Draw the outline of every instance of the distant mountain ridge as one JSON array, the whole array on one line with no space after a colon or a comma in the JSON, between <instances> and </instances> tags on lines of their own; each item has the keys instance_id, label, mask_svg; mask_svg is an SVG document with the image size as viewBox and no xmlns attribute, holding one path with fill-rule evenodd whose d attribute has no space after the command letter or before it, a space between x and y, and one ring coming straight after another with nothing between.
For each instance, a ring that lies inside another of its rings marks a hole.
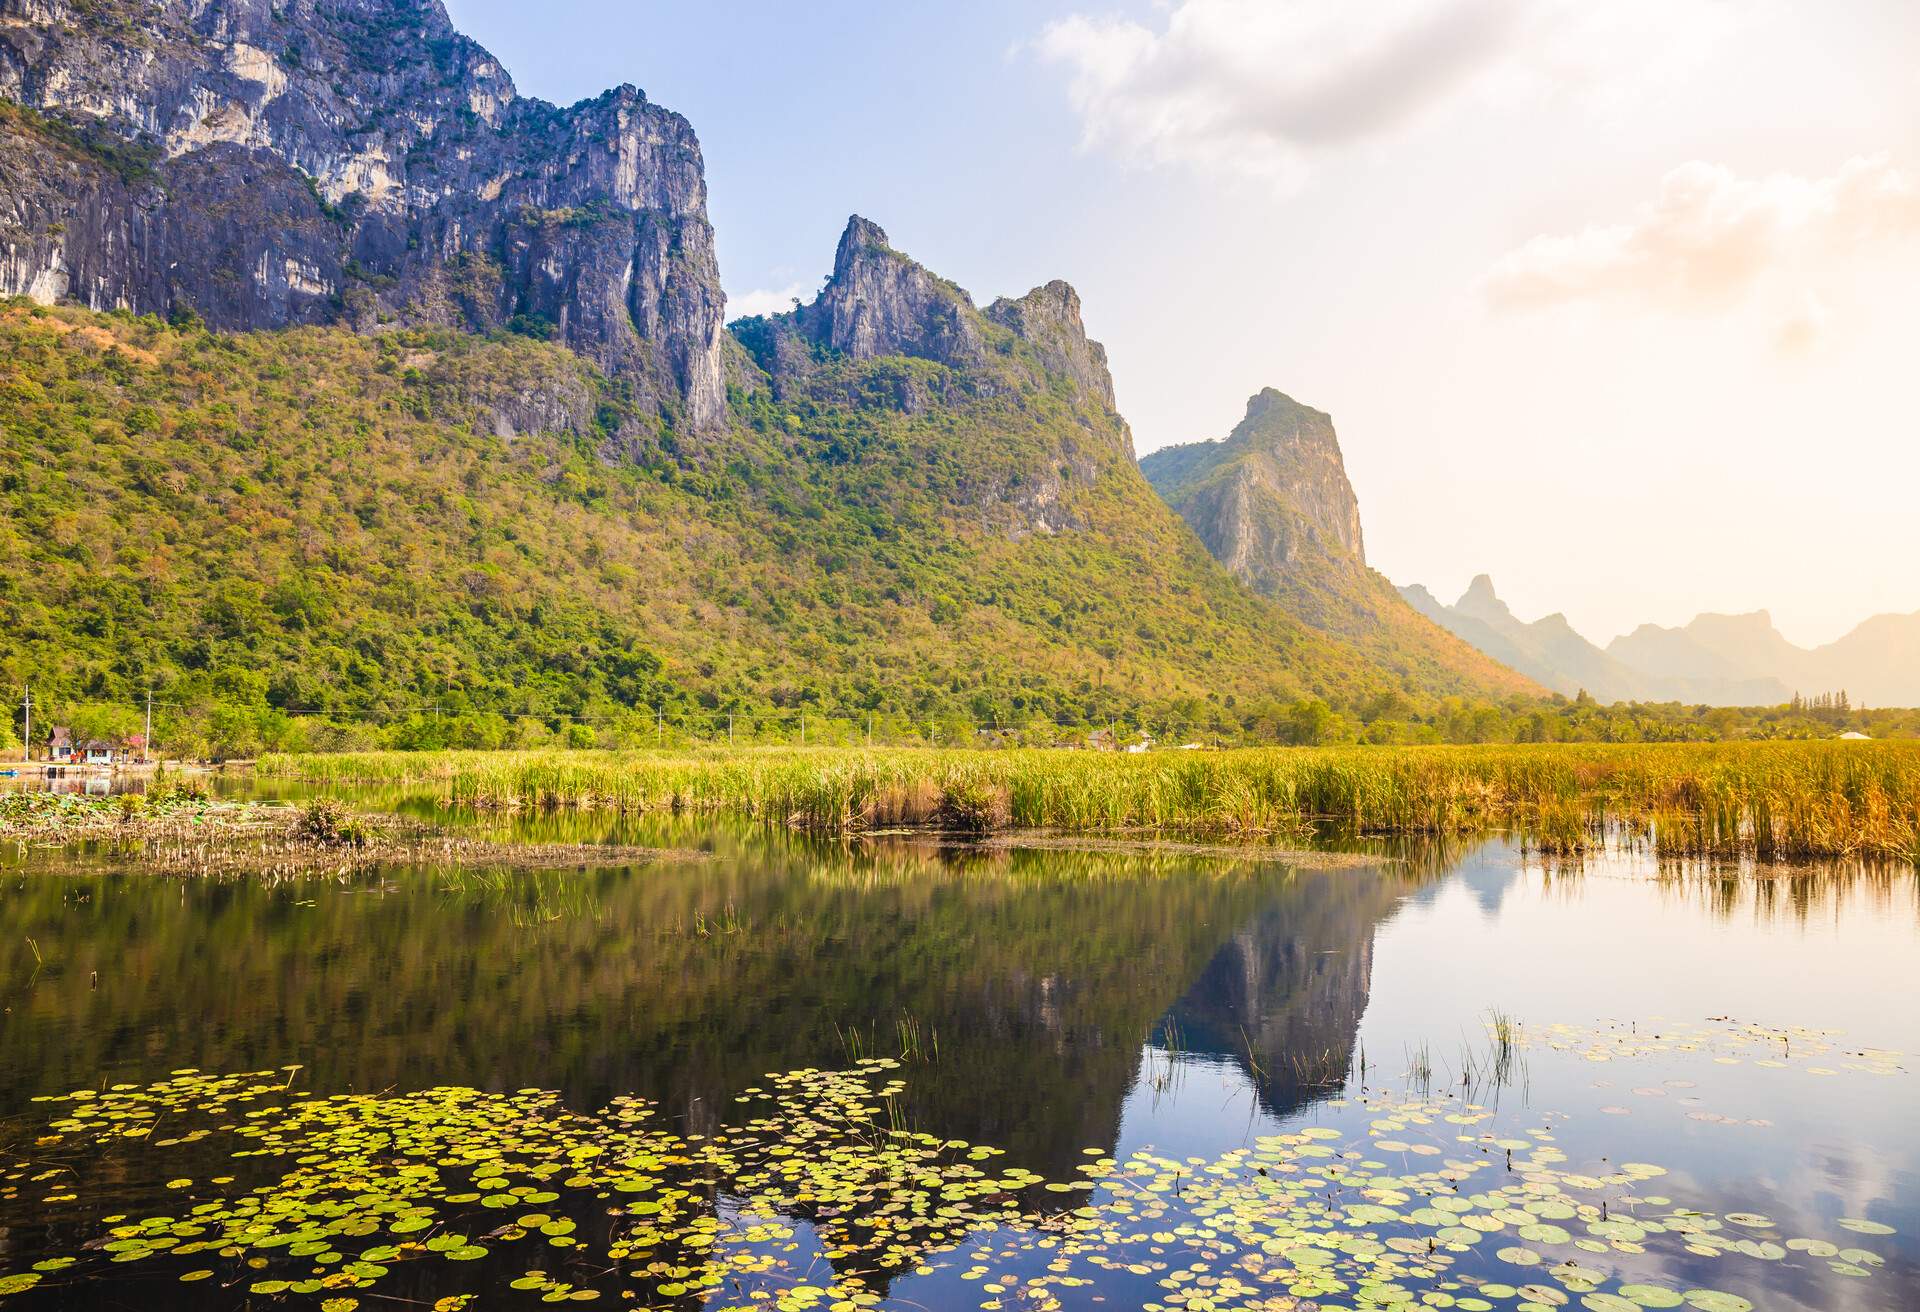
<instances>
[{"instance_id":1,"label":"distant mountain ridge","mask_svg":"<svg viewBox=\"0 0 1920 1312\"><path fill-rule=\"evenodd\" d=\"M1458 602L1448 607L1417 583L1399 590L1416 609L1489 655L1570 697L1583 690L1603 701L1669 701L1728 706L1780 705L1797 693L1812 695L1844 691L1857 706L1904 707L1920 706L1920 614L1874 616L1837 641L1811 650L1793 644L1777 631L1767 611L1742 615L1702 614L1682 628L1647 624L1601 648L1579 635L1559 613L1530 623L1518 620L1496 594L1490 577L1478 576Z\"/></svg>"}]
</instances>

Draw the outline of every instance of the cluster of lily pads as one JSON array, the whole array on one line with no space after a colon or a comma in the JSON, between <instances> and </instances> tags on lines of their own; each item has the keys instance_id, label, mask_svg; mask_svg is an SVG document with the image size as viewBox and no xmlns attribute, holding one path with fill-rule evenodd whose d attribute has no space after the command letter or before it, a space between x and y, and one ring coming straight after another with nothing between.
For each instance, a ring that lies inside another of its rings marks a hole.
<instances>
[{"instance_id":1,"label":"cluster of lily pads","mask_svg":"<svg viewBox=\"0 0 1920 1312\"><path fill-rule=\"evenodd\" d=\"M876 1058L847 1069L785 1072L741 1093L739 1117L708 1136L672 1129L653 1105L624 1098L593 1114L568 1110L553 1093L440 1088L411 1094L317 1097L292 1091L297 1070L218 1076L183 1070L153 1086L118 1085L47 1098L58 1110L34 1151L78 1158L88 1147L229 1148L233 1173L164 1181L179 1205L147 1215L107 1215L86 1247L0 1278L0 1297L84 1280L117 1263L248 1294L317 1300L322 1312L351 1312L403 1269L434 1263L434 1288L459 1288L433 1306L455 1312L480 1295L553 1303L619 1299L625 1307L695 1306L845 1312L883 1304L900 1278L940 1278L946 1306L963 1296L982 1309L1053 1309L1082 1292L1120 1288L1149 1312L1424 1306L1479 1312L1691 1308L1698 1312L1749 1312L1742 1295L1641 1277L1692 1257L1823 1264L1839 1277L1867 1278L1884 1260L1858 1241L1892 1231L1866 1218L1845 1219L1841 1238L1786 1237L1763 1215L1702 1213L1657 1191L1664 1167L1643 1162L1576 1170L1546 1126L1498 1136L1490 1110L1443 1099L1369 1096L1364 1131L1315 1126L1268 1137L1210 1160L1087 1151L1073 1179L1049 1180L1003 1162L1001 1152L908 1127L894 1062ZM16 1199L37 1188L45 1205L77 1201L73 1174L14 1170L4 1180Z\"/></svg>"},{"instance_id":2,"label":"cluster of lily pads","mask_svg":"<svg viewBox=\"0 0 1920 1312\"><path fill-rule=\"evenodd\" d=\"M1845 1047L1841 1032L1803 1027L1778 1028L1721 1017L1702 1022L1660 1019L1587 1026L1552 1024L1539 1027L1515 1027L1507 1032L1512 1041L1524 1046L1538 1045L1600 1063L1648 1057L1705 1057L1722 1066L1748 1063L1772 1069L1798 1068L1814 1076L1835 1076L1843 1071L1884 1076L1902 1074L1904 1054L1893 1050Z\"/></svg>"}]
</instances>

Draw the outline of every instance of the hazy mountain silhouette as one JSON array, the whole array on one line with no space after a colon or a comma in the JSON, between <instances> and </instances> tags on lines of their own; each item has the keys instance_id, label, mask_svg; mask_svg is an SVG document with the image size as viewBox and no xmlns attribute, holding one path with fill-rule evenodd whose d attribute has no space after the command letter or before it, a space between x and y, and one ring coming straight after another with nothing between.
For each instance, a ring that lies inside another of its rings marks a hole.
<instances>
[{"instance_id":1,"label":"hazy mountain silhouette","mask_svg":"<svg viewBox=\"0 0 1920 1312\"><path fill-rule=\"evenodd\" d=\"M1559 613L1530 623L1519 620L1498 596L1489 577L1482 574L1456 603L1448 607L1420 585L1403 586L1400 593L1417 609L1490 656L1571 697L1584 690L1603 701L1675 701L1715 705L1779 705L1798 693L1846 692L1857 706L1920 706L1920 614L1874 616L1837 641L1810 650L1793 644L1777 631L1767 611L1741 615L1703 614L1682 628L1645 625L1601 648L1583 637Z\"/></svg>"}]
</instances>

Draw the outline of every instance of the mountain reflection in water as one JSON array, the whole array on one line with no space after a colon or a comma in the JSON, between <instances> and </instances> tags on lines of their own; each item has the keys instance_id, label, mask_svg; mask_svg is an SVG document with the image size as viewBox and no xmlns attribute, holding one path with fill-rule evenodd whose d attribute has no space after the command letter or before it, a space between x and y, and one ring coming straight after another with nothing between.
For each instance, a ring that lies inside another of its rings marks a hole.
<instances>
[{"instance_id":1,"label":"mountain reflection in water","mask_svg":"<svg viewBox=\"0 0 1920 1312\"><path fill-rule=\"evenodd\" d=\"M58 852L10 853L1 869L0 1134L44 1118L35 1096L110 1083L148 1084L174 1070L255 1071L301 1063L300 1087L318 1092L549 1088L583 1111L629 1094L658 1103L679 1133L707 1135L740 1115L735 1098L773 1072L844 1067L864 1056L902 1057L904 1122L936 1135L1006 1149L1008 1163L1063 1180L1095 1153L1152 1150L1202 1160L1305 1123L1367 1125L1367 1100L1406 1086L1409 1055L1433 1041L1436 1065L1487 1042L1488 1007L1503 1003L1531 1027L1725 1017L1848 1031L1850 1045L1920 1050L1913 1016L1883 1005L1919 987L1916 882L1911 871L1837 866L1762 879L1718 868L1660 867L1630 852L1569 866L1532 861L1508 841L1412 846L1330 868L1157 851L986 850L915 843L824 843L757 828L567 816L452 820L497 839L661 845L684 855L644 867L532 872L393 869L346 881L169 881ZM1560 1141L1582 1161L1626 1151L1675 1165L1704 1203L1771 1213L1789 1233L1830 1233L1835 1215L1910 1215L1917 1157L1909 1071L1887 1080L1764 1082L1742 1067L1611 1069L1582 1061L1535 1042L1518 1056L1508 1095L1520 1117L1573 1113ZM0 1270L88 1237L81 1223L47 1229L25 1198L0 1204ZM1892 1239L1886 1276L1861 1287L1860 1307L1895 1307L1915 1286L1910 1240ZM1826 1285L1782 1269L1782 1306L1822 1306ZM1042 1210L1077 1206L1074 1195L1044 1194ZM417 1296L442 1293L422 1271Z\"/></svg>"},{"instance_id":2,"label":"mountain reflection in water","mask_svg":"<svg viewBox=\"0 0 1920 1312\"><path fill-rule=\"evenodd\" d=\"M85 867L53 877L8 877L4 899L12 934L0 947L10 997L0 1034L8 1059L0 1084L9 1112L37 1093L176 1069L250 1070L303 1062L303 1082L318 1090L553 1087L582 1108L628 1093L656 1099L691 1131L708 1132L739 1090L767 1073L901 1052L903 1036L930 1060L913 1064L908 1116L951 1136L1001 1146L1034 1171L1070 1170L1081 1146L1114 1143L1121 1105L1136 1078L1142 1040L1169 1014L1207 1048L1248 1060L1244 1032L1276 1113L1340 1083L1366 997L1373 925L1423 879L1396 865L1322 871L1175 856L832 846L759 837L719 841L717 857L657 867L496 875L396 871L352 883L173 882ZM1295 1054L1336 1053L1321 1079L1293 1078Z\"/></svg>"}]
</instances>

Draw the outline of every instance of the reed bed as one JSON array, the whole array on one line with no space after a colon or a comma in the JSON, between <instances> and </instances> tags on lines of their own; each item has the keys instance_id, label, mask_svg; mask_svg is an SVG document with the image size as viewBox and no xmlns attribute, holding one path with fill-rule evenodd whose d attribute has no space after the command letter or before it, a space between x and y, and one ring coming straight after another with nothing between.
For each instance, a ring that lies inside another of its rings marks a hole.
<instances>
[{"instance_id":1,"label":"reed bed","mask_svg":"<svg viewBox=\"0 0 1920 1312\"><path fill-rule=\"evenodd\" d=\"M1771 861L1864 855L1920 859L1920 743L1754 743L1750 744L1288 749L1131 755L1089 752L788 749L676 752L385 753L267 758L258 767L267 775L329 786L397 785L476 809L730 813L832 834L918 827L979 834L1019 827L1071 831L1147 831L1251 837L1297 833L1313 822L1333 822L1362 834L1454 834L1515 827L1566 853L1596 846L1610 827L1625 827L1666 856L1748 855Z\"/></svg>"},{"instance_id":2,"label":"reed bed","mask_svg":"<svg viewBox=\"0 0 1920 1312\"><path fill-rule=\"evenodd\" d=\"M189 796L171 797L156 806L137 796L115 798L25 793L0 795L0 841L47 848L87 843L94 852L149 873L200 876L350 875L387 865L494 866L516 870L638 864L669 860L702 860L702 853L606 844L503 843L465 837L401 818L359 816L324 798L300 807L271 804L218 802Z\"/></svg>"}]
</instances>

